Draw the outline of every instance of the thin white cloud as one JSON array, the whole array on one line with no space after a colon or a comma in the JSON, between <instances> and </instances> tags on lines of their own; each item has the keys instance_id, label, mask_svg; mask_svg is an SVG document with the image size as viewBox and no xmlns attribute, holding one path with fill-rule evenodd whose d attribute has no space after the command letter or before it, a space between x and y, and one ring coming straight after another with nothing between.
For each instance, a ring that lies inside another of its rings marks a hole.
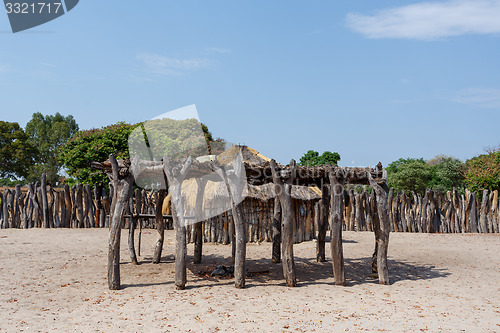
<instances>
[{"instance_id":1,"label":"thin white cloud","mask_svg":"<svg viewBox=\"0 0 500 333\"><path fill-rule=\"evenodd\" d=\"M500 89L484 89L473 88L459 91L452 101L459 103L478 107L483 108L487 108L500 109Z\"/></svg>"},{"instance_id":2,"label":"thin white cloud","mask_svg":"<svg viewBox=\"0 0 500 333\"><path fill-rule=\"evenodd\" d=\"M162 56L155 54L142 54L137 56L138 59L143 61L146 66L147 66L149 71L156 74L167 75L180 75L185 73L191 71L197 70L207 66L209 62L207 59L181 59Z\"/></svg>"},{"instance_id":3,"label":"thin white cloud","mask_svg":"<svg viewBox=\"0 0 500 333\"><path fill-rule=\"evenodd\" d=\"M426 40L435 40L447 37L471 34L495 34L500 33L500 0L452 0L437 2L423 2L410 5L377 11L374 15L366 15L354 13L349 13L346 18L347 27L371 39L392 38Z\"/></svg>"}]
</instances>

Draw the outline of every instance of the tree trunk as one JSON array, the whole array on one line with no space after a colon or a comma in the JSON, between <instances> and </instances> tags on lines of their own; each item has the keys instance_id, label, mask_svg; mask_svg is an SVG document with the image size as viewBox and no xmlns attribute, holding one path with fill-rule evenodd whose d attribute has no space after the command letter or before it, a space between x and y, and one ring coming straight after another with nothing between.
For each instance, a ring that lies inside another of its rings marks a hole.
<instances>
[{"instance_id":1,"label":"tree trunk","mask_svg":"<svg viewBox=\"0 0 500 333\"><path fill-rule=\"evenodd\" d=\"M343 210L344 206L343 201L343 194L344 190L343 185L345 181L345 175L342 170L334 170L330 165L328 169L329 173L331 196L330 203L331 205L329 219L331 243L330 241L335 283L337 285L345 285L344 264L342 241Z\"/></svg>"},{"instance_id":2,"label":"tree trunk","mask_svg":"<svg viewBox=\"0 0 500 333\"><path fill-rule=\"evenodd\" d=\"M326 235L328 216L328 208L330 203L329 198L329 186L323 183L322 190L322 196L320 208L320 216L318 220L318 233L316 245L316 250L317 262L324 262L326 259L325 251Z\"/></svg>"},{"instance_id":3,"label":"tree trunk","mask_svg":"<svg viewBox=\"0 0 500 333\"><path fill-rule=\"evenodd\" d=\"M160 262L164 240L164 234L165 226L162 211L163 200L164 200L166 193L166 189L160 189L157 194L155 210L156 227L158 234L158 238L156 243L152 263L157 264Z\"/></svg>"},{"instance_id":4,"label":"tree trunk","mask_svg":"<svg viewBox=\"0 0 500 333\"><path fill-rule=\"evenodd\" d=\"M44 228L50 228L50 217L48 203L47 192L47 188L46 175L44 172L41 177L41 184L42 206L42 215Z\"/></svg>"},{"instance_id":5,"label":"tree trunk","mask_svg":"<svg viewBox=\"0 0 500 333\"><path fill-rule=\"evenodd\" d=\"M274 212L272 222L273 237L272 238L272 263L280 263L281 261L281 219L281 208L279 198L276 197L274 200Z\"/></svg>"},{"instance_id":6,"label":"tree trunk","mask_svg":"<svg viewBox=\"0 0 500 333\"><path fill-rule=\"evenodd\" d=\"M194 249L193 262L196 264L200 264L202 260L203 234L203 229L202 231L203 223L203 215L204 193L206 184L206 180L196 178L197 188L197 193L195 207L196 221L194 225Z\"/></svg>"},{"instance_id":7,"label":"tree trunk","mask_svg":"<svg viewBox=\"0 0 500 333\"><path fill-rule=\"evenodd\" d=\"M132 191L133 178L129 173L124 178L120 179L119 176L118 164L114 156L111 154L109 158L112 166L112 175L108 175L113 183L115 191L114 192L113 202L115 203L111 212L111 224L109 241L108 262L108 286L110 290L118 290L121 288L120 281L120 248L121 228L124 211Z\"/></svg>"},{"instance_id":8,"label":"tree trunk","mask_svg":"<svg viewBox=\"0 0 500 333\"><path fill-rule=\"evenodd\" d=\"M389 209L387 199L387 194L389 190L387 186L387 174L385 170L383 173L384 184L379 184L374 180L368 171L367 175L369 182L376 194L377 204L377 208L379 219L379 224L380 230L378 231L377 250L377 266L379 281L380 284L390 284L387 262L387 255L388 249L390 228L389 213Z\"/></svg>"},{"instance_id":9,"label":"tree trunk","mask_svg":"<svg viewBox=\"0 0 500 333\"><path fill-rule=\"evenodd\" d=\"M294 257L293 254L293 231L294 217L292 200L291 195L292 184L295 177L295 161L291 159L289 174L285 178L285 182L282 178L283 176L278 172L275 160L271 160L270 162L275 190L280 201L282 212L282 259L283 271L287 286L291 287L295 287L297 283L296 281Z\"/></svg>"}]
</instances>

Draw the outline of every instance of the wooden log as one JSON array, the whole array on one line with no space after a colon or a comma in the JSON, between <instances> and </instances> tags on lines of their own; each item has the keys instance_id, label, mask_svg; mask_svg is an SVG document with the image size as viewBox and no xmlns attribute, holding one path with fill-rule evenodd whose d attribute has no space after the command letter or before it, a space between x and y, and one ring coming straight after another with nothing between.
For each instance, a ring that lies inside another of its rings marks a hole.
<instances>
[{"instance_id":1,"label":"wooden log","mask_svg":"<svg viewBox=\"0 0 500 333\"><path fill-rule=\"evenodd\" d=\"M164 238L165 226L162 211L162 206L166 193L166 189L159 189L156 198L155 213L156 229L158 234L158 238L155 247L152 263L154 264L158 264L160 263L163 246ZM173 212L172 215L176 215Z\"/></svg>"},{"instance_id":2,"label":"wooden log","mask_svg":"<svg viewBox=\"0 0 500 333\"><path fill-rule=\"evenodd\" d=\"M241 159L241 155L237 155L234 165L232 170L223 170L214 164L212 164L212 167L224 182L228 191L231 200L232 214L234 222L235 238L234 270L235 282L235 287L240 289L245 287L246 279L246 243L247 239L246 234L246 227L242 212L242 206L243 198L239 186L239 181L244 173L243 164Z\"/></svg>"},{"instance_id":3,"label":"wooden log","mask_svg":"<svg viewBox=\"0 0 500 333\"><path fill-rule=\"evenodd\" d=\"M354 231L355 229L356 208L355 191L351 188L348 193L349 193L349 199L352 205L352 208L350 214L350 222L347 228L347 230Z\"/></svg>"},{"instance_id":4,"label":"wooden log","mask_svg":"<svg viewBox=\"0 0 500 333\"><path fill-rule=\"evenodd\" d=\"M393 211L393 203L394 193L394 189L392 186L389 191L388 198L388 204L390 209L389 216L391 223L391 231L397 231L395 224L395 221ZM373 204L376 205L375 201Z\"/></svg>"},{"instance_id":5,"label":"wooden log","mask_svg":"<svg viewBox=\"0 0 500 333\"><path fill-rule=\"evenodd\" d=\"M41 177L41 183L40 190L41 188L42 209L42 214L43 224L44 228L50 228L50 224L51 224L48 204L47 191L47 186L46 175L44 172Z\"/></svg>"},{"instance_id":6,"label":"wooden log","mask_svg":"<svg viewBox=\"0 0 500 333\"><path fill-rule=\"evenodd\" d=\"M476 192L472 192L470 195L469 222L469 232L474 233L475 233L479 232L478 228L477 215L477 209Z\"/></svg>"},{"instance_id":7,"label":"wooden log","mask_svg":"<svg viewBox=\"0 0 500 333\"><path fill-rule=\"evenodd\" d=\"M138 187L136 188L134 192L135 200L135 212L139 215L142 211L142 194ZM137 223L139 227L138 244L138 256L142 255L141 254L141 248L142 228L142 220L139 216L137 219Z\"/></svg>"},{"instance_id":8,"label":"wooden log","mask_svg":"<svg viewBox=\"0 0 500 333\"><path fill-rule=\"evenodd\" d=\"M368 195L368 191L364 190L363 194L365 211L366 223L366 230L368 231L372 231L373 233L373 221L372 210L371 206L374 201L370 200L371 199L369 193ZM375 200L375 197L373 193L373 200Z\"/></svg>"},{"instance_id":9,"label":"wooden log","mask_svg":"<svg viewBox=\"0 0 500 333\"><path fill-rule=\"evenodd\" d=\"M129 213L131 216L129 221L128 238L128 244L129 252L132 264L137 265L139 264L138 261L135 249L135 231L137 219L135 216L134 212L133 197L131 194L128 201L128 203L126 206L126 213Z\"/></svg>"},{"instance_id":10,"label":"wooden log","mask_svg":"<svg viewBox=\"0 0 500 333\"><path fill-rule=\"evenodd\" d=\"M489 202L489 190L485 189L483 192L481 207L480 214L480 232L482 233L486 233L490 232L488 228L488 222Z\"/></svg>"},{"instance_id":11,"label":"wooden log","mask_svg":"<svg viewBox=\"0 0 500 333\"><path fill-rule=\"evenodd\" d=\"M270 163L276 193L281 205L282 213L282 259L283 271L287 286L291 287L295 287L297 283L296 281L294 257L293 254L293 228L294 218L292 201L291 196L291 191L293 182L295 175L295 161L291 159L289 172L284 174L277 171L276 162L273 158Z\"/></svg>"},{"instance_id":12,"label":"wooden log","mask_svg":"<svg viewBox=\"0 0 500 333\"><path fill-rule=\"evenodd\" d=\"M77 224L79 224L77 218L77 212L76 191L76 186L72 186L71 189L71 200L72 204L71 221L71 227L76 228L80 225Z\"/></svg>"},{"instance_id":13,"label":"wooden log","mask_svg":"<svg viewBox=\"0 0 500 333\"><path fill-rule=\"evenodd\" d=\"M64 223L64 227L69 228L71 227L71 214L73 210L72 206L73 207L71 199L71 191L69 185L66 184L64 187L64 202L66 214L65 213Z\"/></svg>"},{"instance_id":14,"label":"wooden log","mask_svg":"<svg viewBox=\"0 0 500 333\"><path fill-rule=\"evenodd\" d=\"M10 194L10 190L9 189L5 189L2 196L2 203L3 219L3 223L2 228L9 228L10 224L9 223L9 213L8 202Z\"/></svg>"},{"instance_id":15,"label":"wooden log","mask_svg":"<svg viewBox=\"0 0 500 333\"><path fill-rule=\"evenodd\" d=\"M15 189L8 191L9 196L8 197L7 204L10 218L9 221L9 228L15 228Z\"/></svg>"},{"instance_id":16,"label":"wooden log","mask_svg":"<svg viewBox=\"0 0 500 333\"><path fill-rule=\"evenodd\" d=\"M281 208L279 198L274 198L274 204L272 224L273 231L272 244L272 263L281 263L281 222L282 224L281 217Z\"/></svg>"},{"instance_id":17,"label":"wooden log","mask_svg":"<svg viewBox=\"0 0 500 333\"><path fill-rule=\"evenodd\" d=\"M313 221L312 202L310 201L306 201L306 216L305 221L304 240L306 241L310 241L312 237L311 238L313 228L312 225L313 225Z\"/></svg>"},{"instance_id":18,"label":"wooden log","mask_svg":"<svg viewBox=\"0 0 500 333\"><path fill-rule=\"evenodd\" d=\"M326 236L328 216L328 207L330 203L329 199L330 195L329 191L330 187L328 185L324 184L322 188L322 197L320 207L320 216L318 220L318 232L316 246L316 258L317 262L325 262L326 260L325 250Z\"/></svg>"},{"instance_id":19,"label":"wooden log","mask_svg":"<svg viewBox=\"0 0 500 333\"><path fill-rule=\"evenodd\" d=\"M496 190L492 192L492 194L491 215L493 227L493 232L495 233L499 233L500 231L499 224L500 220L499 203L499 194L498 190Z\"/></svg>"},{"instance_id":20,"label":"wooden log","mask_svg":"<svg viewBox=\"0 0 500 333\"><path fill-rule=\"evenodd\" d=\"M86 217L88 222L86 227L95 227L95 207L92 194L92 190L89 184L86 184L84 187L86 200L85 201L86 206L88 205L88 207L86 207Z\"/></svg>"},{"instance_id":21,"label":"wooden log","mask_svg":"<svg viewBox=\"0 0 500 333\"><path fill-rule=\"evenodd\" d=\"M177 289L181 290L185 289L187 279L186 264L187 251L186 232L186 226L184 210L182 199L182 184L192 163L192 160L190 156L183 164L181 169L179 165L174 166L170 164L167 156L164 156L163 160L164 164L164 172L168 179L169 188L171 193L171 201L172 213L176 237L175 271L175 284Z\"/></svg>"},{"instance_id":22,"label":"wooden log","mask_svg":"<svg viewBox=\"0 0 500 333\"><path fill-rule=\"evenodd\" d=\"M111 223L108 254L108 288L111 290L118 290L121 288L120 279L120 244L122 220L125 208L128 203L132 191L133 177L128 172L125 177L121 178L118 167L118 163L112 153L109 157L112 164L112 174L107 174L113 184L114 189L112 202L114 203L111 213Z\"/></svg>"},{"instance_id":23,"label":"wooden log","mask_svg":"<svg viewBox=\"0 0 500 333\"><path fill-rule=\"evenodd\" d=\"M76 203L75 201L76 207L76 211L77 227L80 228L85 228L85 220L83 202L83 184L79 183L76 188Z\"/></svg>"},{"instance_id":24,"label":"wooden log","mask_svg":"<svg viewBox=\"0 0 500 333\"><path fill-rule=\"evenodd\" d=\"M203 236L202 226L203 214L203 202L206 183L207 183L205 179L196 178L197 188L197 192L195 206L195 212L196 222L194 225L194 251L193 260L194 264L200 264L202 260ZM223 223L218 223L223 226ZM221 236L222 238L222 231Z\"/></svg>"},{"instance_id":25,"label":"wooden log","mask_svg":"<svg viewBox=\"0 0 500 333\"><path fill-rule=\"evenodd\" d=\"M387 262L387 255L388 249L390 228L388 199L387 195L389 191L387 183L381 185L372 178L371 174L367 173L367 177L376 195L378 216L379 218L379 227L378 236L376 232L377 256L377 266L379 281L380 284L390 284ZM387 182L387 174L385 170L383 178Z\"/></svg>"},{"instance_id":26,"label":"wooden log","mask_svg":"<svg viewBox=\"0 0 500 333\"><path fill-rule=\"evenodd\" d=\"M334 277L336 285L345 285L344 264L342 241L343 210L344 206L343 201L344 184L346 175L344 170L339 169L335 170L329 165L329 176L331 189L330 210L329 220L331 241L330 242Z\"/></svg>"}]
</instances>

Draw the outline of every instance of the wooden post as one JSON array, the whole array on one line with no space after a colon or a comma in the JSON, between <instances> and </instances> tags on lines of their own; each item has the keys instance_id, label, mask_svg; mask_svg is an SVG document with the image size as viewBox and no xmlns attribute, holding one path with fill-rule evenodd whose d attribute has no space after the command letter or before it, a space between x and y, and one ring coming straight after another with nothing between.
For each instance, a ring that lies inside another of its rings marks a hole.
<instances>
[{"instance_id":1,"label":"wooden post","mask_svg":"<svg viewBox=\"0 0 500 333\"><path fill-rule=\"evenodd\" d=\"M487 218L489 207L489 190L485 189L483 192L483 194L480 213L480 232L483 233L488 233L488 220L487 222L488 216Z\"/></svg>"},{"instance_id":2,"label":"wooden post","mask_svg":"<svg viewBox=\"0 0 500 333\"><path fill-rule=\"evenodd\" d=\"M155 247L152 263L157 264L161 261L161 256L164 240L164 236L165 226L162 211L162 207L163 203L166 193L166 189L160 189L157 194L155 210L156 222L156 227L158 234L158 238Z\"/></svg>"},{"instance_id":3,"label":"wooden post","mask_svg":"<svg viewBox=\"0 0 500 333\"><path fill-rule=\"evenodd\" d=\"M203 234L203 229L202 231L203 223L203 204L204 192L206 184L207 183L205 179L196 178L197 188L197 193L195 207L196 222L194 225L194 253L193 260L194 264L200 264L202 260Z\"/></svg>"},{"instance_id":4,"label":"wooden post","mask_svg":"<svg viewBox=\"0 0 500 333\"><path fill-rule=\"evenodd\" d=\"M330 186L331 193L329 221L331 242L330 242L334 276L336 285L345 285L344 264L342 241L343 209L344 207L343 200L344 185L345 179L345 174L343 170L339 169L334 170L331 165L327 165L329 174Z\"/></svg>"},{"instance_id":5,"label":"wooden post","mask_svg":"<svg viewBox=\"0 0 500 333\"><path fill-rule=\"evenodd\" d=\"M325 251L326 233L328 217L329 197L329 188L327 184L323 184L322 189L322 195L320 207L320 216L318 220L318 232L316 246L316 256L317 262L324 262L326 259Z\"/></svg>"},{"instance_id":6,"label":"wooden post","mask_svg":"<svg viewBox=\"0 0 500 333\"><path fill-rule=\"evenodd\" d=\"M375 181L368 171L367 175L370 185L373 189L375 191L377 203L377 209L379 220L379 228L377 243L377 266L379 281L380 284L389 284L389 276L387 262L387 255L388 249L390 228L388 200L387 172L384 169L383 174L384 183L380 184Z\"/></svg>"},{"instance_id":7,"label":"wooden post","mask_svg":"<svg viewBox=\"0 0 500 333\"><path fill-rule=\"evenodd\" d=\"M182 183L187 173L192 162L191 156L186 160L182 166L182 169L179 170L178 166L171 166L166 155L163 159L164 169L165 174L167 175L169 187L171 193L172 213L176 235L175 273L175 284L177 289L181 290L185 289L187 277L186 266L187 246L186 239L186 228L181 191Z\"/></svg>"},{"instance_id":8,"label":"wooden post","mask_svg":"<svg viewBox=\"0 0 500 333\"><path fill-rule=\"evenodd\" d=\"M469 232L476 233L478 232L477 214L476 193L477 192L474 192L470 194L470 200L469 221Z\"/></svg>"},{"instance_id":9,"label":"wooden post","mask_svg":"<svg viewBox=\"0 0 500 333\"><path fill-rule=\"evenodd\" d=\"M47 190L47 186L46 175L44 172L41 177L41 185L40 190L41 188L42 202L42 215L44 228L49 228L50 226L50 217L48 205Z\"/></svg>"},{"instance_id":10,"label":"wooden post","mask_svg":"<svg viewBox=\"0 0 500 333\"><path fill-rule=\"evenodd\" d=\"M10 194L10 190L9 189L5 189L2 196L2 200L3 220L3 228L8 228L9 226L9 217L8 202Z\"/></svg>"},{"instance_id":11,"label":"wooden post","mask_svg":"<svg viewBox=\"0 0 500 333\"><path fill-rule=\"evenodd\" d=\"M120 171L116 158L111 154L109 158L111 162L112 170L112 174L108 176L113 183L114 189L114 195L113 200L114 204L111 212L111 224L109 241L108 260L108 287L112 290L118 290L121 288L120 281L120 269L119 265L120 261L120 248L121 228L124 211L130 197L132 189L133 178L131 174L127 172L125 177L120 178Z\"/></svg>"},{"instance_id":12,"label":"wooden post","mask_svg":"<svg viewBox=\"0 0 500 333\"><path fill-rule=\"evenodd\" d=\"M141 192L139 188L136 188L134 194L135 192L135 210L138 215L142 212L142 196ZM142 222L141 218L137 218L137 222L139 226L138 246L138 256L140 256L141 250L142 227Z\"/></svg>"},{"instance_id":13,"label":"wooden post","mask_svg":"<svg viewBox=\"0 0 500 333\"><path fill-rule=\"evenodd\" d=\"M245 287L246 279L246 250L247 234L242 211L242 203L243 199L238 187L239 180L241 179L241 176L245 171L242 164L241 156L237 155L233 170L226 170L224 171L213 162L212 166L214 170L224 182L231 200L232 213L234 224L234 236L233 241L235 245L234 248L234 265L235 287L240 289Z\"/></svg>"},{"instance_id":14,"label":"wooden post","mask_svg":"<svg viewBox=\"0 0 500 333\"><path fill-rule=\"evenodd\" d=\"M83 184L79 183L76 188L76 216L78 223L77 227L82 228L86 227L85 226L85 222L83 206Z\"/></svg>"},{"instance_id":15,"label":"wooden post","mask_svg":"<svg viewBox=\"0 0 500 333\"><path fill-rule=\"evenodd\" d=\"M282 223L280 202L278 197L274 197L274 212L272 220L272 263L281 263L281 223Z\"/></svg>"},{"instance_id":16,"label":"wooden post","mask_svg":"<svg viewBox=\"0 0 500 333\"><path fill-rule=\"evenodd\" d=\"M138 266L138 262L135 249L134 236L136 224L137 219L134 214L134 209L132 191L131 193L126 210L128 211L130 216L129 223L128 244L130 257L131 259L131 263ZM139 211L135 213L139 214Z\"/></svg>"},{"instance_id":17,"label":"wooden post","mask_svg":"<svg viewBox=\"0 0 500 333\"><path fill-rule=\"evenodd\" d=\"M287 286L291 287L295 287L297 283L296 280L294 259L293 252L293 233L294 215L291 194L292 185L295 177L295 161L291 160L288 174L284 175L277 170L276 162L273 158L270 163L276 194L280 201L282 212L282 259L283 271Z\"/></svg>"}]
</instances>

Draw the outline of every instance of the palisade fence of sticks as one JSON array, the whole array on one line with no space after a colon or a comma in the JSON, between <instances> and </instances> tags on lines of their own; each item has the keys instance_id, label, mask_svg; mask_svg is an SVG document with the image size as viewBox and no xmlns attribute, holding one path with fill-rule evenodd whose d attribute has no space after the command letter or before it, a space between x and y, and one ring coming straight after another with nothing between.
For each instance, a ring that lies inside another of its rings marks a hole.
<instances>
[{"instance_id":1,"label":"palisade fence of sticks","mask_svg":"<svg viewBox=\"0 0 500 333\"><path fill-rule=\"evenodd\" d=\"M23 187L18 185L13 188L4 188L0 196L0 228L109 228L109 214L113 188L107 188L98 183L94 186L79 184L71 188L67 184L62 188L55 189L46 184L45 176L42 176L40 185L33 183ZM391 232L448 233L500 233L500 205L498 191L491 192L486 190L479 194L467 190L460 196L456 190L445 193L428 189L424 196L413 193L395 193L393 188L389 192ZM343 229L353 231L373 231L374 195L365 189L359 190L349 189L344 194L345 208ZM247 242L270 242L272 238L272 226L274 199L265 201L249 198L244 201L242 206L247 228ZM295 210L294 243L315 239L318 231L319 201L293 199ZM125 214L140 214L138 221L140 228L156 228L155 214L159 196L158 191L150 191L135 189L130 207ZM234 227L230 210L203 222L204 242L231 243ZM194 241L194 228L187 226L187 242ZM127 217L124 221L124 227L128 229L130 221ZM167 220L167 228L172 229L171 221Z\"/></svg>"}]
</instances>

